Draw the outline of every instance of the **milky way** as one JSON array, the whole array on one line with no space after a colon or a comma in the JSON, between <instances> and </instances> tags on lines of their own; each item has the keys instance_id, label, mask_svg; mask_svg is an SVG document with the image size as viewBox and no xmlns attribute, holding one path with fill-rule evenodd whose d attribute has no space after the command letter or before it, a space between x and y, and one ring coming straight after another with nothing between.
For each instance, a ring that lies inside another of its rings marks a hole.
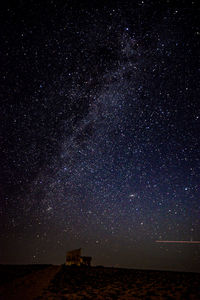
<instances>
[{"instance_id":1,"label":"milky way","mask_svg":"<svg viewBox=\"0 0 200 300\"><path fill-rule=\"evenodd\" d=\"M126 2L122 5L98 5L58 4L54 1L49 5L26 4L22 1L18 6L5 8L1 29L3 40L1 74L3 85L1 95L2 119L1 128L2 146L1 165L2 199L0 207L1 219L1 245L3 245L0 263L64 263L66 250L82 247L85 253L94 257L93 264L139 268L187 270L199 271L200 245L181 244L169 245L155 243L159 241L200 241L200 210L199 191L200 165L199 142L200 116L197 58L200 34L197 24L196 0L188 6L167 1L157 6L151 1L138 1L134 4Z\"/></svg>"}]
</instances>

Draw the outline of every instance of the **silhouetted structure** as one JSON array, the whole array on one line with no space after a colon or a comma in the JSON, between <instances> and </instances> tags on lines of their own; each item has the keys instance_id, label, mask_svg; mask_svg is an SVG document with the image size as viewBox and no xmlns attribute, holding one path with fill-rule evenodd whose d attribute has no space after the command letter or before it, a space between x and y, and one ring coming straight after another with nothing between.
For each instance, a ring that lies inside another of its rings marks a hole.
<instances>
[{"instance_id":1,"label":"silhouetted structure","mask_svg":"<svg viewBox=\"0 0 200 300\"><path fill-rule=\"evenodd\" d=\"M92 257L81 256L81 249L82 248L78 249L67 252L66 261L66 265L69 266L75 265L78 266L89 266L91 265L91 261Z\"/></svg>"}]
</instances>

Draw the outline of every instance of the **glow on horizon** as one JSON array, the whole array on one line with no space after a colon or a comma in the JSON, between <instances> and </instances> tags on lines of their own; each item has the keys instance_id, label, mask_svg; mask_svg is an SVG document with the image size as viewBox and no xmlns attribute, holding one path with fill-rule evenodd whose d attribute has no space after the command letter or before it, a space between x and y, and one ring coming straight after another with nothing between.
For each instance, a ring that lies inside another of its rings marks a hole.
<instances>
[{"instance_id":1,"label":"glow on horizon","mask_svg":"<svg viewBox=\"0 0 200 300\"><path fill-rule=\"evenodd\" d=\"M173 241L161 240L157 240L154 242L161 243L178 243L193 244L200 244L200 241Z\"/></svg>"}]
</instances>

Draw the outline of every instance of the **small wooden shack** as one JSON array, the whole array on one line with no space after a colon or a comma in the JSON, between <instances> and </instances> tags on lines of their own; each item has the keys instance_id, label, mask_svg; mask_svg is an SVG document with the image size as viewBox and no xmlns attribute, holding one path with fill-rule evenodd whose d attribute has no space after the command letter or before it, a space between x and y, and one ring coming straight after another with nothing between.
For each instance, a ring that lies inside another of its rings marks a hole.
<instances>
[{"instance_id":1,"label":"small wooden shack","mask_svg":"<svg viewBox=\"0 0 200 300\"><path fill-rule=\"evenodd\" d=\"M82 248L78 249L67 252L66 259L66 265L69 266L75 265L78 266L87 266L87 267L91 266L91 261L92 257L81 256L81 249Z\"/></svg>"}]
</instances>

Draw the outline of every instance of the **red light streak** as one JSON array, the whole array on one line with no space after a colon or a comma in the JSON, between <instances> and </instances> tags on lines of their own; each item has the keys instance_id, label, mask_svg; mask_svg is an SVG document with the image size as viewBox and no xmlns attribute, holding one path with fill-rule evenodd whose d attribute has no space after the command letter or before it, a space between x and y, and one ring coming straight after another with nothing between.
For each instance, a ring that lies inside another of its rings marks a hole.
<instances>
[{"instance_id":1,"label":"red light streak","mask_svg":"<svg viewBox=\"0 0 200 300\"><path fill-rule=\"evenodd\" d=\"M154 242L161 243L176 243L191 244L200 244L200 241L173 241L161 240L157 240Z\"/></svg>"}]
</instances>

